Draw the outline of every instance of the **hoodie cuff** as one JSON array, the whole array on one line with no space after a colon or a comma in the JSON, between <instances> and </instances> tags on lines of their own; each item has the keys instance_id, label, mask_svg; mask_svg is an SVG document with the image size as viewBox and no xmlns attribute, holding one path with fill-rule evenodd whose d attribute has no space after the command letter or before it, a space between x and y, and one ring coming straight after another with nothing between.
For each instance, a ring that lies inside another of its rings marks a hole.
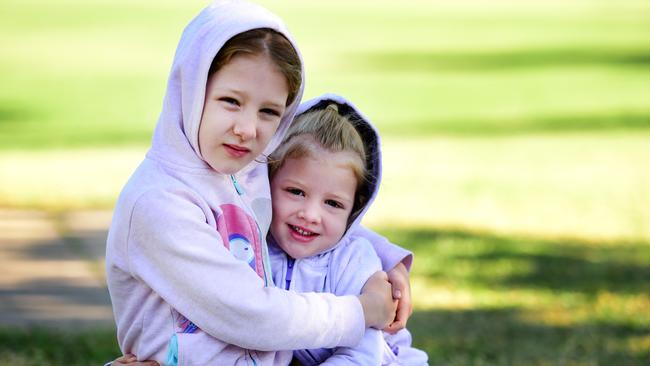
<instances>
[{"instance_id":1,"label":"hoodie cuff","mask_svg":"<svg viewBox=\"0 0 650 366\"><path fill-rule=\"evenodd\" d=\"M365 318L362 305L357 296L353 296L348 296L339 297L343 300L347 302L343 308L350 310L344 313L343 313L341 321L339 324L343 324L348 325L348 330L350 331L343 332L342 337L338 345L340 347L354 347L358 345L362 339L366 331L365 322Z\"/></svg>"},{"instance_id":2,"label":"hoodie cuff","mask_svg":"<svg viewBox=\"0 0 650 366\"><path fill-rule=\"evenodd\" d=\"M394 244L384 237L371 230L370 230L362 226L355 230L355 234L365 238L371 243L382 264L382 269L387 272L393 269L397 264L402 262L409 272L411 268L413 259L413 253Z\"/></svg>"},{"instance_id":3,"label":"hoodie cuff","mask_svg":"<svg viewBox=\"0 0 650 366\"><path fill-rule=\"evenodd\" d=\"M381 259L382 263L382 269L386 272L390 271L401 262L405 265L406 269L410 272L413 260L413 253L387 241L385 246L382 249L383 253L378 253Z\"/></svg>"}]
</instances>

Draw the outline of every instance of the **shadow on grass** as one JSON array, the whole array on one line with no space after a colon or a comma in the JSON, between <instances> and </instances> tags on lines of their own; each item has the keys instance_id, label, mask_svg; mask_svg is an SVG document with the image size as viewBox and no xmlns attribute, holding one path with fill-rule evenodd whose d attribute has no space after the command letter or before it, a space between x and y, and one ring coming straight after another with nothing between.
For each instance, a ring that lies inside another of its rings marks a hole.
<instances>
[{"instance_id":1,"label":"shadow on grass","mask_svg":"<svg viewBox=\"0 0 650 366\"><path fill-rule=\"evenodd\" d=\"M80 331L72 329L55 330L51 329L18 329L0 328L0 365L27 366L58 365L71 365L75 366L90 365L102 365L121 354L117 344L114 327Z\"/></svg>"},{"instance_id":2,"label":"shadow on grass","mask_svg":"<svg viewBox=\"0 0 650 366\"><path fill-rule=\"evenodd\" d=\"M599 65L622 67L650 67L650 49L608 49L586 48L581 49L577 48L541 49L525 49L499 50L491 52L457 52L415 51L373 52L349 55L348 60L357 60L360 66L370 67L380 70L419 72L432 72L442 70L460 70L495 71L528 68Z\"/></svg>"},{"instance_id":3,"label":"shadow on grass","mask_svg":"<svg viewBox=\"0 0 650 366\"><path fill-rule=\"evenodd\" d=\"M650 294L650 242L591 242L569 239L544 240L536 238L499 236L491 234L454 230L421 229L386 229L381 232L397 243L401 243L415 252L417 265L414 271L432 279L444 279L472 286L533 289L544 289L559 292L570 292L593 296L602 291L623 294ZM463 266L462 274L456 270Z\"/></svg>"},{"instance_id":4,"label":"shadow on grass","mask_svg":"<svg viewBox=\"0 0 650 366\"><path fill-rule=\"evenodd\" d=\"M443 310L416 311L409 322L409 326L415 341L413 345L428 352L430 365L565 365L569 364L592 365L647 365L650 360L650 351L646 350L631 352L625 349L625 343L647 337L650 333L650 327L638 327L598 322L593 322L567 326L548 325L528 322L522 319L520 310L516 308L497 308L499 309Z\"/></svg>"},{"instance_id":5,"label":"shadow on grass","mask_svg":"<svg viewBox=\"0 0 650 366\"><path fill-rule=\"evenodd\" d=\"M14 102L4 101L0 101L0 127L13 126L18 127L17 123L23 123L26 121L32 121L39 117L43 116L32 109L22 106L18 105Z\"/></svg>"},{"instance_id":6,"label":"shadow on grass","mask_svg":"<svg viewBox=\"0 0 650 366\"><path fill-rule=\"evenodd\" d=\"M650 110L646 111L619 111L607 113L582 114L549 116L523 116L519 118L506 118L494 119L486 118L473 120L468 118L439 120L432 119L397 121L382 126L383 130L392 135L420 135L424 133L433 134L442 134L454 136L478 135L483 136L505 136L541 133L571 133L609 131L625 131L650 130Z\"/></svg>"}]
</instances>

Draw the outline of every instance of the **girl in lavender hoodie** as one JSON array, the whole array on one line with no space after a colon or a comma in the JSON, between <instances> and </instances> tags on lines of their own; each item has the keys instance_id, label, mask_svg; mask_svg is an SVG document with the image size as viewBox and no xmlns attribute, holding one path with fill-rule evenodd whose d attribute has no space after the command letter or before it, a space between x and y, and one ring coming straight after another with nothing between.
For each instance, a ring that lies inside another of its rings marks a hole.
<instances>
[{"instance_id":1,"label":"girl in lavender hoodie","mask_svg":"<svg viewBox=\"0 0 650 366\"><path fill-rule=\"evenodd\" d=\"M355 231L378 191L381 175L381 158L379 137L373 126L351 103L337 95L324 95L299 106L298 114L282 144L270 155L269 172L271 184L273 215L270 229L269 246L274 280L277 286L300 292L324 292L340 295L359 295L366 280L382 266L369 240ZM325 348L296 351L293 356L304 366L321 365L394 365L417 366L427 365L427 354L412 347L410 334L405 328L393 335L374 329L368 329L361 343L354 347Z\"/></svg>"},{"instance_id":2,"label":"girl in lavender hoodie","mask_svg":"<svg viewBox=\"0 0 650 366\"><path fill-rule=\"evenodd\" d=\"M393 319L395 310L385 273L379 272L370 279L359 296L335 296L331 294L299 294L274 287L265 239L271 219L270 191L264 157L277 147L292 119L303 91L302 63L292 38L278 18L261 7L242 1L217 1L199 14L185 29L177 49L169 79L163 107L149 151L120 194L107 240L106 271L121 351L145 359L182 364L224 364L286 365L292 352L274 352L280 350L356 345L361 340L367 326L382 328ZM402 264L410 265L409 253L359 228L360 232L371 238L387 269L407 283Z\"/></svg>"}]
</instances>

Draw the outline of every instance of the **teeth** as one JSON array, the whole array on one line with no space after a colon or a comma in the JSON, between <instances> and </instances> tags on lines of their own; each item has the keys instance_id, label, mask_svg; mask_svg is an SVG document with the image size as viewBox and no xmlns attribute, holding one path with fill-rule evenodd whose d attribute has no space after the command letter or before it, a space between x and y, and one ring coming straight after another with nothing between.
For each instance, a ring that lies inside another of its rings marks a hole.
<instances>
[{"instance_id":1,"label":"teeth","mask_svg":"<svg viewBox=\"0 0 650 366\"><path fill-rule=\"evenodd\" d=\"M309 231L304 230L298 227L291 225L290 225L292 229L300 234L305 236L309 236L313 235L313 233Z\"/></svg>"}]
</instances>

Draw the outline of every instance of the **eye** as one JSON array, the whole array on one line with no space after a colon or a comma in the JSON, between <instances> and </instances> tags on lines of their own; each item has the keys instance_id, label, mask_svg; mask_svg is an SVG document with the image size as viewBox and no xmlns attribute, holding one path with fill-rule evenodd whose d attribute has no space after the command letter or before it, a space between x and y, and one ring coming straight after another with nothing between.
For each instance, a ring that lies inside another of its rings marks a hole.
<instances>
[{"instance_id":1,"label":"eye","mask_svg":"<svg viewBox=\"0 0 650 366\"><path fill-rule=\"evenodd\" d=\"M344 207L341 203L335 200L327 199L329 200L325 200L325 204L335 208L338 208L343 209Z\"/></svg>"},{"instance_id":2,"label":"eye","mask_svg":"<svg viewBox=\"0 0 650 366\"><path fill-rule=\"evenodd\" d=\"M295 188L293 188L289 187L291 188L287 188L284 190L293 195L301 196L303 196L306 194L301 189Z\"/></svg>"},{"instance_id":3,"label":"eye","mask_svg":"<svg viewBox=\"0 0 650 366\"><path fill-rule=\"evenodd\" d=\"M218 100L221 101L231 105L240 106L239 101L234 98L230 97L222 97Z\"/></svg>"},{"instance_id":4,"label":"eye","mask_svg":"<svg viewBox=\"0 0 650 366\"><path fill-rule=\"evenodd\" d=\"M265 108L259 111L262 113L271 116L276 117L280 117L281 115L280 111L270 108Z\"/></svg>"}]
</instances>

